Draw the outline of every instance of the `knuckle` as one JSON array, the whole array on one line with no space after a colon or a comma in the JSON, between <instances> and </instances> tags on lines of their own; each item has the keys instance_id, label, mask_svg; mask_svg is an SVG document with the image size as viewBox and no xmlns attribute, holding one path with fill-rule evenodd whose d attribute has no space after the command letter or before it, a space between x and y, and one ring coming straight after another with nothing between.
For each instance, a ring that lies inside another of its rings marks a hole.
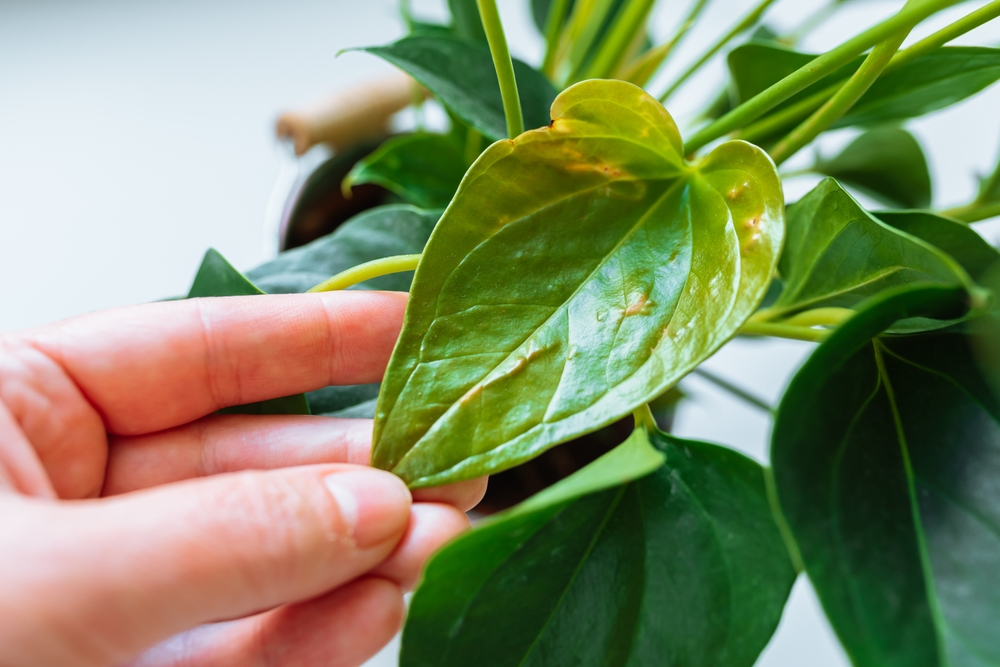
<instances>
[{"instance_id":1,"label":"knuckle","mask_svg":"<svg viewBox=\"0 0 1000 667\"><path fill-rule=\"evenodd\" d=\"M237 563L248 586L257 591L282 588L303 574L305 569L323 567L329 543L332 509L316 484L306 482L301 476L279 475L256 472L233 475L233 487L217 500L240 515L238 534L226 536L239 550ZM231 512L223 511L219 516L226 516Z\"/></svg>"}]
</instances>

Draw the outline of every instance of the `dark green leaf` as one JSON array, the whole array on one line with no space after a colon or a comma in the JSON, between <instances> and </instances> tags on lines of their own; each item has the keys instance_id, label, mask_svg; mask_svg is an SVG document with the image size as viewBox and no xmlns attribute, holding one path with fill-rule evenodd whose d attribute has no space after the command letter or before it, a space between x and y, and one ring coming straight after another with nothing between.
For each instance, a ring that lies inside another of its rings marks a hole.
<instances>
[{"instance_id":1,"label":"dark green leaf","mask_svg":"<svg viewBox=\"0 0 1000 667\"><path fill-rule=\"evenodd\" d=\"M761 150L744 142L723 143L696 167L685 163L677 127L659 102L626 82L593 80L566 89L553 104L553 125L489 147L470 170L428 244L413 283L405 324L385 377L376 422L374 464L397 473L412 486L426 486L475 477L512 467L561 442L609 424L662 393L735 334L763 298L775 266L783 234L783 197L774 165Z\"/></svg>"},{"instance_id":2,"label":"dark green leaf","mask_svg":"<svg viewBox=\"0 0 1000 667\"><path fill-rule=\"evenodd\" d=\"M268 293L301 293L344 270L365 262L388 256L420 253L441 213L432 211L425 211L406 205L390 205L372 209L356 216L344 224L333 233L304 246L281 254L275 259L251 270L246 274ZM406 291L409 287L411 273L402 273L385 276L365 282L354 288L398 291Z\"/></svg>"},{"instance_id":3,"label":"dark green leaf","mask_svg":"<svg viewBox=\"0 0 1000 667\"><path fill-rule=\"evenodd\" d=\"M187 298L234 296L251 296L265 293L261 290L236 269L219 253L213 249L209 249L206 253ZM309 406L303 393L259 402L225 408L218 412L227 414L310 414Z\"/></svg>"},{"instance_id":4,"label":"dark green leaf","mask_svg":"<svg viewBox=\"0 0 1000 667\"><path fill-rule=\"evenodd\" d=\"M801 53L768 39L754 39L732 50L727 57L734 106L743 103L812 61L818 56ZM775 108L781 109L803 99L835 82L848 78L865 59L861 56L832 74L802 91Z\"/></svg>"},{"instance_id":5,"label":"dark green leaf","mask_svg":"<svg viewBox=\"0 0 1000 667\"><path fill-rule=\"evenodd\" d=\"M374 417L377 398L380 386L378 383L370 384L346 386L331 386L318 390L306 393L311 412L318 415L345 418L365 418L370 419Z\"/></svg>"},{"instance_id":6,"label":"dark green leaf","mask_svg":"<svg viewBox=\"0 0 1000 667\"><path fill-rule=\"evenodd\" d=\"M967 225L945 217L924 211L881 211L872 214L877 218L897 229L923 240L944 252L957 261L973 280L980 282L989 269L995 265L1000 258L1000 253L984 240L982 236Z\"/></svg>"},{"instance_id":7,"label":"dark green leaf","mask_svg":"<svg viewBox=\"0 0 1000 667\"><path fill-rule=\"evenodd\" d=\"M476 0L448 0L448 4L452 17L452 23L455 34L461 39L486 43L487 39L484 31Z\"/></svg>"},{"instance_id":8,"label":"dark green leaf","mask_svg":"<svg viewBox=\"0 0 1000 667\"><path fill-rule=\"evenodd\" d=\"M540 33L544 36L549 13L552 0L531 0L531 9L533 22Z\"/></svg>"},{"instance_id":9,"label":"dark green leaf","mask_svg":"<svg viewBox=\"0 0 1000 667\"><path fill-rule=\"evenodd\" d=\"M192 298L222 296L246 296L264 294L261 290L236 269L215 249L209 249L206 253L197 273L187 298Z\"/></svg>"},{"instance_id":10,"label":"dark green leaf","mask_svg":"<svg viewBox=\"0 0 1000 667\"><path fill-rule=\"evenodd\" d=\"M920 116L943 108L974 95L1000 78L1000 49L980 47L942 47L917 58L910 62L881 76L851 110L835 124L834 128L855 125L874 126ZM738 103L745 101L811 61L817 56L799 53L773 43L757 41L739 47L730 53L728 63ZM779 110L850 76L864 59L859 58L775 108Z\"/></svg>"},{"instance_id":11,"label":"dark green leaf","mask_svg":"<svg viewBox=\"0 0 1000 667\"><path fill-rule=\"evenodd\" d=\"M507 131L499 85L490 52L486 46L449 38L417 35L408 37L383 47L370 47L359 49L379 56L408 73L428 89L449 109L488 138L495 140L506 137ZM549 107L555 96L555 91L545 76L515 58L513 63L526 128L540 127L547 124Z\"/></svg>"},{"instance_id":12,"label":"dark green leaf","mask_svg":"<svg viewBox=\"0 0 1000 667\"><path fill-rule=\"evenodd\" d=\"M495 666L593 667L684 665L692 667L750 667L777 625L795 575L769 509L762 468L740 454L719 446L676 439L657 432L651 438L662 454L651 450L644 430L637 430L626 443L566 480L460 538L433 558L411 605L403 637L402 667L463 667L480 664ZM627 451L635 462L622 466L620 462Z\"/></svg>"},{"instance_id":13,"label":"dark green leaf","mask_svg":"<svg viewBox=\"0 0 1000 667\"><path fill-rule=\"evenodd\" d=\"M382 186L416 206L429 209L443 209L450 201L466 170L466 164L461 150L452 138L436 134L415 134L397 137L387 140L373 153L356 164L345 180L344 187L348 188L355 184L374 183Z\"/></svg>"},{"instance_id":14,"label":"dark green leaf","mask_svg":"<svg viewBox=\"0 0 1000 667\"><path fill-rule=\"evenodd\" d=\"M344 270L365 262L387 256L420 253L439 217L439 212L421 210L405 205L390 205L369 210L356 216L339 227L336 231L309 244L280 254L277 258L247 272L262 288L271 293L301 293ZM343 417L374 417L378 384L326 388L306 394L312 414ZM398 291L408 291L412 273L402 273L380 277L363 283L353 288Z\"/></svg>"},{"instance_id":15,"label":"dark green leaf","mask_svg":"<svg viewBox=\"0 0 1000 667\"><path fill-rule=\"evenodd\" d=\"M899 318L933 314L926 311L962 299L961 291L942 288L911 289L884 296L843 325L812 356L794 378L779 408L773 437L772 452L778 496L808 572L830 620L855 665L862 667L943 667L993 665L1000 663L1000 586L1000 485L1000 404L975 363L968 336L959 327L920 335L875 337Z\"/></svg>"},{"instance_id":16,"label":"dark green leaf","mask_svg":"<svg viewBox=\"0 0 1000 667\"><path fill-rule=\"evenodd\" d=\"M437 37L439 36L450 37L455 37L455 28L439 24L415 20L411 20L409 24L410 35L421 35Z\"/></svg>"},{"instance_id":17,"label":"dark green leaf","mask_svg":"<svg viewBox=\"0 0 1000 667\"><path fill-rule=\"evenodd\" d=\"M817 172L830 176L886 203L907 208L925 208L930 206L932 194L931 178L923 150L914 137L907 131L897 128L882 128L868 131L858 137L837 156L828 160L819 160L813 169Z\"/></svg>"},{"instance_id":18,"label":"dark green leaf","mask_svg":"<svg viewBox=\"0 0 1000 667\"><path fill-rule=\"evenodd\" d=\"M305 394L297 394L289 396L220 409L217 413L224 414L275 415L291 414L302 415L311 414L309 401Z\"/></svg>"},{"instance_id":19,"label":"dark green leaf","mask_svg":"<svg viewBox=\"0 0 1000 667\"><path fill-rule=\"evenodd\" d=\"M874 125L921 116L959 102L979 92L1000 79L1000 49L980 47L942 47L923 56L878 79L846 116L837 123L835 127L854 125Z\"/></svg>"},{"instance_id":20,"label":"dark green leaf","mask_svg":"<svg viewBox=\"0 0 1000 667\"><path fill-rule=\"evenodd\" d=\"M914 282L931 282L953 285L967 285L972 281L955 260L921 239L896 229L880 221L866 211L833 179L826 179L805 197L788 209L787 239L779 267L785 289L772 307L776 315L783 315L807 308L824 307L852 307L865 298L884 290Z\"/></svg>"}]
</instances>

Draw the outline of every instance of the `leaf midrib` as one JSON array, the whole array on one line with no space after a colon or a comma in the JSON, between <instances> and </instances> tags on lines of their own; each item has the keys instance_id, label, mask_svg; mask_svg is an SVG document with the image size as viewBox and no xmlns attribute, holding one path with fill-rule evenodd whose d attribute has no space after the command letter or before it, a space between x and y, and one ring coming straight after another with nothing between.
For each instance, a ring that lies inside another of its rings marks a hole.
<instances>
[{"instance_id":1,"label":"leaf midrib","mask_svg":"<svg viewBox=\"0 0 1000 667\"><path fill-rule=\"evenodd\" d=\"M535 638L519 662L517 667L523 667L537 646L548 627L557 614L583 568L593 551L626 491L632 485L630 483L622 486L617 493L607 509L603 518L591 541L570 578L549 616L537 633Z\"/></svg>"},{"instance_id":2,"label":"leaf midrib","mask_svg":"<svg viewBox=\"0 0 1000 667\"><path fill-rule=\"evenodd\" d=\"M640 228L646 224L648 216L662 204L674 191L678 186L688 184L688 178L678 177L649 207L630 229L622 237L610 251L595 264L595 268L584 278L567 298L562 301L544 321L534 328L499 362L482 375L470 388L476 386L514 356L518 350L540 330L547 325L570 303L574 300L581 291L635 233ZM399 469L404 463L417 449L422 441L459 401L454 401L447 410L441 413L420 437L412 444L408 450L393 467L394 471ZM411 380L413 371L411 371L410 376L404 386ZM451 273L445 280L450 279ZM486 243L489 239L482 241Z\"/></svg>"}]
</instances>

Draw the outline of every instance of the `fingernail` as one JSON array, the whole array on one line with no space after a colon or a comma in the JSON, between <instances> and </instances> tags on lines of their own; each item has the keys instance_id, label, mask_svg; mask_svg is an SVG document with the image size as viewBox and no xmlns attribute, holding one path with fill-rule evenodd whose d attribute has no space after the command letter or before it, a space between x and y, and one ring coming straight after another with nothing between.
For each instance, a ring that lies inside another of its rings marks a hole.
<instances>
[{"instance_id":1,"label":"fingernail","mask_svg":"<svg viewBox=\"0 0 1000 667\"><path fill-rule=\"evenodd\" d=\"M348 531L359 548L373 547L395 536L402 535L408 522L411 499L410 492L399 478L390 473L371 469L363 469L333 473L323 480L337 504Z\"/></svg>"}]
</instances>

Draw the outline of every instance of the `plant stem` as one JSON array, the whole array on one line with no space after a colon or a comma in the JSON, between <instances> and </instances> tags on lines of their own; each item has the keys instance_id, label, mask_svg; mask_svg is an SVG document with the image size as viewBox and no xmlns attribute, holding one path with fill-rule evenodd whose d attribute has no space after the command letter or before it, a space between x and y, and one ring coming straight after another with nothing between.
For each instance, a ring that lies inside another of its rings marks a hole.
<instances>
[{"instance_id":1,"label":"plant stem","mask_svg":"<svg viewBox=\"0 0 1000 667\"><path fill-rule=\"evenodd\" d=\"M350 268L328 279L308 290L310 293L342 290L365 281L385 275L415 270L420 262L421 254L392 256L373 260Z\"/></svg>"},{"instance_id":2,"label":"plant stem","mask_svg":"<svg viewBox=\"0 0 1000 667\"><path fill-rule=\"evenodd\" d=\"M470 125L467 130L464 155L466 164L471 166L481 153L482 134Z\"/></svg>"},{"instance_id":3,"label":"plant stem","mask_svg":"<svg viewBox=\"0 0 1000 667\"><path fill-rule=\"evenodd\" d=\"M759 409L769 414L773 414L773 409L767 402L748 391L741 388L725 379L699 367L695 369L692 373L706 380L750 405Z\"/></svg>"},{"instance_id":4,"label":"plant stem","mask_svg":"<svg viewBox=\"0 0 1000 667\"><path fill-rule=\"evenodd\" d=\"M1000 16L1000 0L995 0L988 4L905 49L897 52L881 74L885 75L894 72L904 65L991 20ZM738 138L752 142L768 137L805 117L819 107L839 90L841 83L836 83L757 122L750 124L738 134Z\"/></svg>"},{"instance_id":5,"label":"plant stem","mask_svg":"<svg viewBox=\"0 0 1000 667\"><path fill-rule=\"evenodd\" d=\"M1000 216L1000 202L992 202L979 204L975 203L943 211L942 214L967 223L974 223L994 217Z\"/></svg>"},{"instance_id":6,"label":"plant stem","mask_svg":"<svg viewBox=\"0 0 1000 667\"><path fill-rule=\"evenodd\" d=\"M788 325L809 327L820 326L838 326L853 316L856 311L846 308L826 307L828 308L819 308L803 311L783 321L783 323Z\"/></svg>"},{"instance_id":7,"label":"plant stem","mask_svg":"<svg viewBox=\"0 0 1000 667\"><path fill-rule=\"evenodd\" d=\"M548 14L546 19L545 30L546 49L542 67L542 71L551 81L554 77L562 30L570 5L570 0L553 0L550 5Z\"/></svg>"},{"instance_id":8,"label":"plant stem","mask_svg":"<svg viewBox=\"0 0 1000 667\"><path fill-rule=\"evenodd\" d=\"M764 470L765 484L767 496L772 515L778 527L793 566L797 573L805 572L805 568L801 553L781 508L778 496L773 470L769 465Z\"/></svg>"},{"instance_id":9,"label":"plant stem","mask_svg":"<svg viewBox=\"0 0 1000 667\"><path fill-rule=\"evenodd\" d=\"M620 11L608 35L603 41L593 59L578 77L575 72L572 79L604 78L610 76L620 63L637 32L641 30L656 0L628 0Z\"/></svg>"},{"instance_id":10,"label":"plant stem","mask_svg":"<svg viewBox=\"0 0 1000 667\"><path fill-rule=\"evenodd\" d=\"M782 140L769 153L777 166L781 164L831 126L852 108L881 74L908 34L910 29L906 29L889 39L877 45L850 79L817 111Z\"/></svg>"},{"instance_id":11,"label":"plant stem","mask_svg":"<svg viewBox=\"0 0 1000 667\"><path fill-rule=\"evenodd\" d=\"M633 412L633 417L635 424L635 428L643 428L648 433L658 430L658 425L649 405L645 403Z\"/></svg>"},{"instance_id":12,"label":"plant stem","mask_svg":"<svg viewBox=\"0 0 1000 667\"><path fill-rule=\"evenodd\" d=\"M794 95L848 63L866 50L903 30L907 30L936 12L962 0L924 0L916 3L908 3L898 13L822 55L742 104L698 132L690 138L685 147L685 153L689 154L732 131L750 123Z\"/></svg>"},{"instance_id":13,"label":"plant stem","mask_svg":"<svg viewBox=\"0 0 1000 667\"><path fill-rule=\"evenodd\" d=\"M634 61L628 64L620 74L620 78L627 80L640 86L644 86L663 65L677 46L693 26L707 4L709 0L696 0L673 36L661 45L650 49Z\"/></svg>"},{"instance_id":14,"label":"plant stem","mask_svg":"<svg viewBox=\"0 0 1000 667\"><path fill-rule=\"evenodd\" d=\"M936 49L964 34L1000 16L1000 0L994 0L914 44L898 53L886 69L886 73L893 71L906 64L918 57Z\"/></svg>"},{"instance_id":15,"label":"plant stem","mask_svg":"<svg viewBox=\"0 0 1000 667\"><path fill-rule=\"evenodd\" d=\"M500 86L509 138L513 138L524 132L524 124L521 106L512 61L495 0L477 0L478 6Z\"/></svg>"},{"instance_id":16,"label":"plant stem","mask_svg":"<svg viewBox=\"0 0 1000 667\"><path fill-rule=\"evenodd\" d=\"M809 327L791 325L780 323L749 321L744 324L739 333L743 335L758 336L768 336L815 342L820 342L826 338L830 332Z\"/></svg>"},{"instance_id":17,"label":"plant stem","mask_svg":"<svg viewBox=\"0 0 1000 667\"><path fill-rule=\"evenodd\" d=\"M556 72L557 79L560 74L564 74L567 80L581 68L594 42L600 33L603 25L615 8L615 0L575 0L572 12L560 45L560 48L568 53L568 72Z\"/></svg>"},{"instance_id":18,"label":"plant stem","mask_svg":"<svg viewBox=\"0 0 1000 667\"><path fill-rule=\"evenodd\" d=\"M757 6L753 9L727 33L714 44L697 60L675 80L659 98L661 103L665 103L668 98L709 60L730 41L738 35L756 24L762 14L773 4L774 0L761 0Z\"/></svg>"}]
</instances>

